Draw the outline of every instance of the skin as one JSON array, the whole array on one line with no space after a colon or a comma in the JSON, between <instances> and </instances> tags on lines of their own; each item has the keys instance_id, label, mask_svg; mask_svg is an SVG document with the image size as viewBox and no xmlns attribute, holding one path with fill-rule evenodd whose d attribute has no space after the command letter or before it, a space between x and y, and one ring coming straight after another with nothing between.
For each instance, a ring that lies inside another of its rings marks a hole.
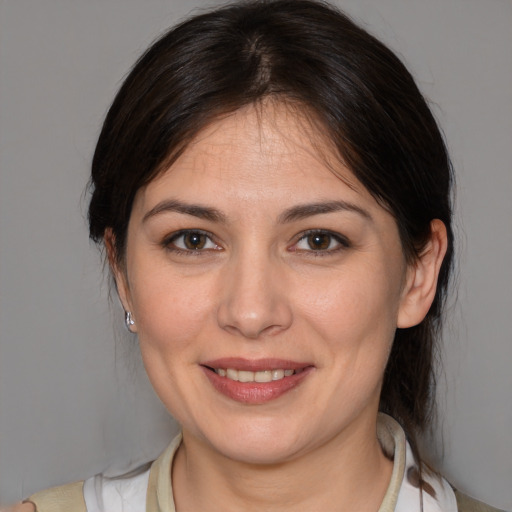
<instances>
[{"instance_id":1,"label":"skin","mask_svg":"<svg viewBox=\"0 0 512 512\"><path fill-rule=\"evenodd\" d=\"M117 265L111 232L104 237L124 308L133 314L145 367L159 397L182 426L184 440L173 463L173 485L177 510L359 510L377 510L389 484L392 464L384 455L376 438L377 414L383 375L396 328L412 326L422 321L433 300L439 270L446 248L446 231L441 221L431 221L431 241L414 265L406 265L394 217L380 206L304 119L290 106L269 101L257 107L251 105L213 123L202 131L170 168L137 193L129 223L126 253L121 266ZM278 398L263 403L247 404L228 398L216 390L205 375L203 362L224 357L241 357L245 359L277 358L308 363L312 368L298 386ZM297 206L327 204L342 200L344 208L322 213L303 207L300 216L285 218ZM215 209L218 218L198 216L197 209L175 211L177 203ZM199 242L198 249L187 249L186 242ZM307 236L312 229L319 238Z\"/></svg>"}]
</instances>

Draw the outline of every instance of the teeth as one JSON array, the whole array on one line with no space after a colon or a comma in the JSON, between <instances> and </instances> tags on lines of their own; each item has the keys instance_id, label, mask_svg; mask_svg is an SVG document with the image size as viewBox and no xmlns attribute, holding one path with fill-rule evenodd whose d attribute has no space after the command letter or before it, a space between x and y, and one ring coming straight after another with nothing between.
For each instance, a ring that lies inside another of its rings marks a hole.
<instances>
[{"instance_id":1,"label":"teeth","mask_svg":"<svg viewBox=\"0 0 512 512\"><path fill-rule=\"evenodd\" d=\"M238 371L233 369L227 369L226 372L227 379L228 378L232 380L238 381Z\"/></svg>"},{"instance_id":2,"label":"teeth","mask_svg":"<svg viewBox=\"0 0 512 512\"><path fill-rule=\"evenodd\" d=\"M279 380L283 378L284 378L285 372L284 370L276 369L277 370L272 370L272 380Z\"/></svg>"},{"instance_id":3,"label":"teeth","mask_svg":"<svg viewBox=\"0 0 512 512\"><path fill-rule=\"evenodd\" d=\"M238 370L229 368L227 369L219 368L214 370L220 377L226 377L231 380L247 383L248 382L254 382L263 383L280 380L285 377L289 377L296 373L301 373L303 369L294 370L290 369L276 369L253 372L254 371Z\"/></svg>"},{"instance_id":4,"label":"teeth","mask_svg":"<svg viewBox=\"0 0 512 512\"><path fill-rule=\"evenodd\" d=\"M238 373L238 378L237 380L241 382L253 382L254 380L254 372L249 371L245 371L239 370Z\"/></svg>"},{"instance_id":5,"label":"teeth","mask_svg":"<svg viewBox=\"0 0 512 512\"><path fill-rule=\"evenodd\" d=\"M257 382L271 382L272 380L272 372L269 370L265 371L259 371L254 373L254 381Z\"/></svg>"}]
</instances>

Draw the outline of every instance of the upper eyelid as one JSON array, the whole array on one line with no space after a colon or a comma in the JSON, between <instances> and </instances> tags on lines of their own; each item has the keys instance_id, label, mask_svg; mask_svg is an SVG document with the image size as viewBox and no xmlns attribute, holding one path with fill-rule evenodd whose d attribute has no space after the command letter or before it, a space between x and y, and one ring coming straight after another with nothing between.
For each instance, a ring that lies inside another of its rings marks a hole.
<instances>
[{"instance_id":1,"label":"upper eyelid","mask_svg":"<svg viewBox=\"0 0 512 512\"><path fill-rule=\"evenodd\" d=\"M316 229L310 229L302 232L294 237L295 241L292 243L296 244L301 240L312 234L323 234L330 235L342 244L348 246L350 245L350 240L344 235L340 233L327 229L318 228Z\"/></svg>"},{"instance_id":2,"label":"upper eyelid","mask_svg":"<svg viewBox=\"0 0 512 512\"><path fill-rule=\"evenodd\" d=\"M210 238L215 238L213 234L213 233L203 229L198 229L200 228L194 229L187 228L185 229L180 229L176 231L171 233L164 238L170 240L186 234L194 233L197 233L208 236Z\"/></svg>"},{"instance_id":3,"label":"upper eyelid","mask_svg":"<svg viewBox=\"0 0 512 512\"><path fill-rule=\"evenodd\" d=\"M163 246L168 246L175 240L184 235L192 233L198 233L207 236L211 241L217 245L219 245L218 241L217 241L215 236L210 232L205 230L199 229L182 229L168 235L163 238L162 243ZM196 251L199 252L201 251Z\"/></svg>"}]
</instances>

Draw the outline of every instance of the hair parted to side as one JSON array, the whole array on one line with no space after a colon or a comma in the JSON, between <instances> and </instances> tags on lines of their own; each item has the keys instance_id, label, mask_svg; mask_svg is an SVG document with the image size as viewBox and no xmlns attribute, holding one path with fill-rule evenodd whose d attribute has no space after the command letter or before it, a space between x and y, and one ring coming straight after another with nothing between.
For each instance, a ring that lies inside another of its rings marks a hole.
<instances>
[{"instance_id":1,"label":"hair parted to side","mask_svg":"<svg viewBox=\"0 0 512 512\"><path fill-rule=\"evenodd\" d=\"M257 0L234 3L196 16L175 27L154 43L138 61L120 89L106 117L93 158L91 183L92 195L89 211L90 237L101 244L107 228L112 231L118 263L122 265L128 224L135 194L176 159L200 130L220 116L268 98L289 103L312 113L322 128L324 137L337 147L340 158L366 188L396 219L405 256L411 262L420 254L429 238L431 220L440 219L447 227L448 249L441 270L435 299L424 321L416 327L397 330L384 379L380 408L398 420L406 431L418 461L417 435L429 426L434 409L436 348L453 257L453 244L451 200L452 169L443 138L433 116L409 72L390 50L336 9L323 2L308 0Z\"/></svg>"}]
</instances>

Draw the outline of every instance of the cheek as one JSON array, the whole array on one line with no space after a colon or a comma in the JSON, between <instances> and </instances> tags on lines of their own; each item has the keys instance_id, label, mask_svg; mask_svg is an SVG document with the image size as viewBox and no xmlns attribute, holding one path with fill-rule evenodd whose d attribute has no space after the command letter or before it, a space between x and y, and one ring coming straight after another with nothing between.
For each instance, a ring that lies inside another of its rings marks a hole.
<instances>
[{"instance_id":1,"label":"cheek","mask_svg":"<svg viewBox=\"0 0 512 512\"><path fill-rule=\"evenodd\" d=\"M163 351L172 350L176 356L180 349L185 347L194 348L190 343L190 339L198 339L200 331L204 328L212 309L213 292L208 279L202 279L200 283L190 279L183 279L168 271L151 271L146 265L144 275L133 274L131 294L141 346L148 345Z\"/></svg>"},{"instance_id":2,"label":"cheek","mask_svg":"<svg viewBox=\"0 0 512 512\"><path fill-rule=\"evenodd\" d=\"M353 343L359 345L374 338L388 340L395 330L400 298L400 279L387 273L383 267L377 270L361 264L360 268L351 267L334 275L330 275L325 279L312 279L302 292L297 291L298 303L301 310L301 316L307 319L309 323L324 333L322 337L337 345Z\"/></svg>"},{"instance_id":3,"label":"cheek","mask_svg":"<svg viewBox=\"0 0 512 512\"><path fill-rule=\"evenodd\" d=\"M146 268L144 275L133 279L132 295L137 324L139 343L143 361L149 378L157 394L172 415L177 419L188 418L192 413L190 408L194 403L190 396L201 396L201 391L197 381L191 378L197 371L197 362L205 348L211 340L208 336L212 307L212 294L207 285L206 280L202 280L202 285L188 281L184 282L174 275L154 273Z\"/></svg>"}]
</instances>

